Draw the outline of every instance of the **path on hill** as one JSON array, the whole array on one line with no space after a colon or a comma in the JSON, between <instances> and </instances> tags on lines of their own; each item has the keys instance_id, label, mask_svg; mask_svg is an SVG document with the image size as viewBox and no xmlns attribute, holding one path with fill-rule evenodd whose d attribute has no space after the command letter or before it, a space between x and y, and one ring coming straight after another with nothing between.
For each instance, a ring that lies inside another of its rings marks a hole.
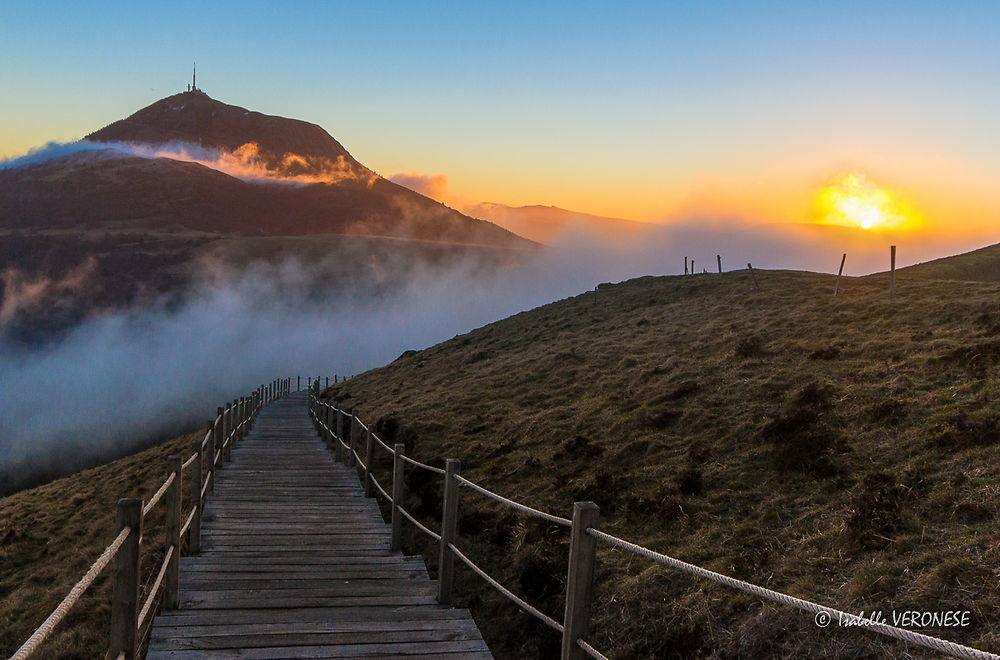
<instances>
[{"instance_id":1,"label":"path on hill","mask_svg":"<svg viewBox=\"0 0 1000 660\"><path fill-rule=\"evenodd\" d=\"M384 658L404 656L487 659L492 657L468 611L445 608L435 601L436 585L429 579L422 559L389 551L390 532L373 499L365 498L355 472L337 463L315 432L307 411L305 392L288 395L263 409L249 435L232 451L232 461L221 470L214 494L209 499L203 517L201 554L180 559L180 609L159 614L153 625L147 658Z\"/></svg>"}]
</instances>

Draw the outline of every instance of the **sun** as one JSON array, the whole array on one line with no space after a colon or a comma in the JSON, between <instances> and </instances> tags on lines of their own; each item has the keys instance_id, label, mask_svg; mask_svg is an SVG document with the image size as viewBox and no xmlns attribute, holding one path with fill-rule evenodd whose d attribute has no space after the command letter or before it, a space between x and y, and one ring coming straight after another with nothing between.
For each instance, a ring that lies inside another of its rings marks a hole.
<instances>
[{"instance_id":1,"label":"sun","mask_svg":"<svg viewBox=\"0 0 1000 660\"><path fill-rule=\"evenodd\" d=\"M863 173L852 172L837 179L820 190L816 199L821 223L859 227L867 230L895 228L912 222L916 215L900 200L896 199L887 191L873 182L869 181Z\"/></svg>"}]
</instances>

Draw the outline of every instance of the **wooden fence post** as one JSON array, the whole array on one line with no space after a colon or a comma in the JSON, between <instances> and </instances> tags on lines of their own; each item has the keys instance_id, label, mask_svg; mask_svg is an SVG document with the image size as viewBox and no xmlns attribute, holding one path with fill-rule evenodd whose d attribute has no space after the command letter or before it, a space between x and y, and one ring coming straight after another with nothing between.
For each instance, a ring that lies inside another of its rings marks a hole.
<instances>
[{"instance_id":1,"label":"wooden fence post","mask_svg":"<svg viewBox=\"0 0 1000 660\"><path fill-rule=\"evenodd\" d=\"M216 420L208 422L208 427L211 433L207 447L207 461L204 468L206 473L206 477L210 480L206 495L214 492L214 487L216 479L216 474L215 459L218 431L218 414Z\"/></svg>"},{"instance_id":2,"label":"wooden fence post","mask_svg":"<svg viewBox=\"0 0 1000 660\"><path fill-rule=\"evenodd\" d=\"M343 462L345 461L342 443L344 430L344 416L339 406L335 412L336 418L336 432L337 440L335 443L335 454L336 460Z\"/></svg>"},{"instance_id":3,"label":"wooden fence post","mask_svg":"<svg viewBox=\"0 0 1000 660\"><path fill-rule=\"evenodd\" d=\"M890 268L891 272L890 285L890 300L894 300L894 296L896 273L896 246L892 245L890 248L890 257L891 263Z\"/></svg>"},{"instance_id":4,"label":"wooden fence post","mask_svg":"<svg viewBox=\"0 0 1000 660\"><path fill-rule=\"evenodd\" d=\"M846 259L846 253L843 253L836 281L834 293L834 297L836 297L838 293L839 289L839 282L840 282Z\"/></svg>"},{"instance_id":5,"label":"wooden fence post","mask_svg":"<svg viewBox=\"0 0 1000 660\"><path fill-rule=\"evenodd\" d=\"M301 376L297 376L296 379L296 392L300 391L301 389Z\"/></svg>"},{"instance_id":6,"label":"wooden fence post","mask_svg":"<svg viewBox=\"0 0 1000 660\"><path fill-rule=\"evenodd\" d=\"M222 453L220 457L220 463L228 462L231 443L230 438L232 430L232 404L228 402L224 408L224 414L222 438L222 445L221 449Z\"/></svg>"},{"instance_id":7,"label":"wooden fence post","mask_svg":"<svg viewBox=\"0 0 1000 660\"><path fill-rule=\"evenodd\" d=\"M356 431L356 408L352 408L350 412L350 422L348 426L348 436L346 442L347 446L345 460L345 465L348 467L354 467L354 462L353 462L355 439L357 434Z\"/></svg>"},{"instance_id":8,"label":"wooden fence post","mask_svg":"<svg viewBox=\"0 0 1000 660\"><path fill-rule=\"evenodd\" d=\"M214 452L211 461L213 468L213 476L212 485L210 492L214 491L215 480L215 471L223 466L222 456L223 448L223 444L225 440L225 409L221 406L217 408L217 418L215 424L213 438ZM216 460L216 453L218 453L218 460Z\"/></svg>"},{"instance_id":9,"label":"wooden fence post","mask_svg":"<svg viewBox=\"0 0 1000 660\"><path fill-rule=\"evenodd\" d=\"M365 496L370 498L374 496L374 487L372 481L372 473L373 467L372 463L374 455L374 444L372 430L369 428L365 437L365 466L364 470Z\"/></svg>"},{"instance_id":10,"label":"wooden fence post","mask_svg":"<svg viewBox=\"0 0 1000 660\"><path fill-rule=\"evenodd\" d=\"M172 546L173 552L168 563L164 581L164 610L172 610L177 608L179 604L179 568L182 486L182 457L172 455L167 458L169 472L174 475L174 479L166 493L166 540L164 550L165 554Z\"/></svg>"},{"instance_id":11,"label":"wooden fence post","mask_svg":"<svg viewBox=\"0 0 1000 660\"><path fill-rule=\"evenodd\" d=\"M721 255L717 254L718 272L721 276L722 272Z\"/></svg>"},{"instance_id":12,"label":"wooden fence post","mask_svg":"<svg viewBox=\"0 0 1000 660\"><path fill-rule=\"evenodd\" d=\"M458 483L454 476L460 471L460 461L456 459L446 459L446 466L444 498L438 571L438 603L447 605L451 603L451 593L453 582L454 554L449 546L455 542L458 518L459 496Z\"/></svg>"},{"instance_id":13,"label":"wooden fence post","mask_svg":"<svg viewBox=\"0 0 1000 660\"><path fill-rule=\"evenodd\" d=\"M391 551L397 551L401 550L402 533L402 516L399 510L404 496L404 462L402 458L405 452L404 444L394 443L393 468L392 495L391 530Z\"/></svg>"},{"instance_id":14,"label":"wooden fence post","mask_svg":"<svg viewBox=\"0 0 1000 660\"><path fill-rule=\"evenodd\" d=\"M334 450L334 443L333 422L334 410L332 405L324 405L324 422L328 430L326 434L326 442L328 450Z\"/></svg>"},{"instance_id":15,"label":"wooden fence post","mask_svg":"<svg viewBox=\"0 0 1000 660\"><path fill-rule=\"evenodd\" d=\"M592 502L578 502L574 504L564 620L564 627L561 650L561 660L581 660L589 656L577 645L577 640L586 636L589 631L591 606L593 591L593 576L596 553L596 538L585 533L588 527L595 528L599 525L600 513L598 506Z\"/></svg>"},{"instance_id":16,"label":"wooden fence post","mask_svg":"<svg viewBox=\"0 0 1000 660\"><path fill-rule=\"evenodd\" d=\"M142 532L142 508L143 504L141 499L122 499L118 502L116 518L119 533L126 527L131 528L131 532L119 549L115 559L115 571L113 587L109 657L116 658L120 653L124 653L126 660L134 660L137 656L137 641L139 574L140 540Z\"/></svg>"},{"instance_id":17,"label":"wooden fence post","mask_svg":"<svg viewBox=\"0 0 1000 660\"><path fill-rule=\"evenodd\" d=\"M752 266L752 264L748 263L748 268L750 272L753 279L754 285L754 290L759 292L760 288L758 280L755 272Z\"/></svg>"},{"instance_id":18,"label":"wooden fence post","mask_svg":"<svg viewBox=\"0 0 1000 660\"><path fill-rule=\"evenodd\" d=\"M204 484L202 467L203 461L203 453L201 441L195 440L192 446L195 458L192 464L191 488L189 497L193 512L193 516L189 531L189 554L197 554L200 550L201 520L203 505L201 499L201 492Z\"/></svg>"},{"instance_id":19,"label":"wooden fence post","mask_svg":"<svg viewBox=\"0 0 1000 660\"><path fill-rule=\"evenodd\" d=\"M688 258L686 255L684 258L684 275L688 275Z\"/></svg>"}]
</instances>

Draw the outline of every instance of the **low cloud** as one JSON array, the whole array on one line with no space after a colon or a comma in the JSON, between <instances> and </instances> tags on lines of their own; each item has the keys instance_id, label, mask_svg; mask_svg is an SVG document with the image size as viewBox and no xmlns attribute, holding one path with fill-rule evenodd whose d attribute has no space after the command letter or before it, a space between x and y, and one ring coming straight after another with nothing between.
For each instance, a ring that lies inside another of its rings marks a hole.
<instances>
[{"instance_id":1,"label":"low cloud","mask_svg":"<svg viewBox=\"0 0 1000 660\"><path fill-rule=\"evenodd\" d=\"M448 177L444 174L428 175L417 172L405 172L392 175L388 180L440 202L446 204L450 201Z\"/></svg>"}]
</instances>

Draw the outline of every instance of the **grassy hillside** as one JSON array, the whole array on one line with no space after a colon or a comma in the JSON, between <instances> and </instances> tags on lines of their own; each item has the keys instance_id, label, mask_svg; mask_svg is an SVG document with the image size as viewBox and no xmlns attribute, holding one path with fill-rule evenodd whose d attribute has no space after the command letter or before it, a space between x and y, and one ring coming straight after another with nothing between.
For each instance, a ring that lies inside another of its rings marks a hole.
<instances>
[{"instance_id":1,"label":"grassy hillside","mask_svg":"<svg viewBox=\"0 0 1000 660\"><path fill-rule=\"evenodd\" d=\"M575 500L598 502L605 529L671 555L742 579L848 610L970 610L970 627L921 631L1000 652L1000 524L1000 381L1000 284L932 281L908 271L898 274L897 299L889 303L887 275L842 280L839 297L832 299L833 277L799 272L760 272L762 292L751 292L748 273L636 279L522 313L420 352L408 352L391 364L329 389L327 397L356 406L388 441L405 442L416 456L440 466L446 456L462 459L463 473L492 490L567 517ZM860 629L816 628L810 615L768 604L603 546L600 550L593 641L616 659L666 657L932 657ZM460 546L493 575L559 620L568 542L566 532L510 513L464 489ZM500 598L461 567L458 592L472 606L489 644L499 658L552 658L558 637ZM414 510L437 528L439 485L415 472L407 478Z\"/></svg>"},{"instance_id":2,"label":"grassy hillside","mask_svg":"<svg viewBox=\"0 0 1000 660\"><path fill-rule=\"evenodd\" d=\"M909 275L944 280L987 281L1000 281L1000 243L955 256L946 257L915 265L901 270Z\"/></svg>"},{"instance_id":3,"label":"grassy hillside","mask_svg":"<svg viewBox=\"0 0 1000 660\"><path fill-rule=\"evenodd\" d=\"M141 497L147 501L166 477L166 457L172 453L188 457L193 440L202 440L203 431L172 440L152 449L0 499L0 656L7 657L16 650L45 619L116 536L115 512L117 500L126 497ZM106 569L39 650L35 657L65 659L104 658L109 640L113 564ZM165 539L162 504L152 511L144 523L142 550L143 561L142 600L158 569ZM190 510L185 496L184 511Z\"/></svg>"}]
</instances>

